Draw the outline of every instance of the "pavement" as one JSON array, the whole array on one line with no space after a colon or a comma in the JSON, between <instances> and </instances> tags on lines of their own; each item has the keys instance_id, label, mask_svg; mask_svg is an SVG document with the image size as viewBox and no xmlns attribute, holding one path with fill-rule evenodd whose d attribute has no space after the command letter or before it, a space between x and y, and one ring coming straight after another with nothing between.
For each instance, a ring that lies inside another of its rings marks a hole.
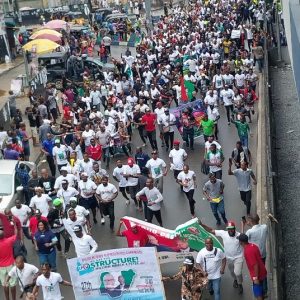
<instances>
[{"instance_id":1,"label":"pavement","mask_svg":"<svg viewBox=\"0 0 300 300\"><path fill-rule=\"evenodd\" d=\"M246 214L245 208L240 199L236 181L234 177L226 175L228 166L227 165L228 160L238 138L236 130L234 126L228 126L225 116L225 111L222 106L220 109L221 117L219 124L220 131L219 140L224 150L224 154L226 158L223 169L223 180L225 184L225 206L228 219L236 221L239 230L241 217ZM164 182L164 204L162 210L162 215L165 227L171 229L189 220L190 216L188 202L175 182L173 176L170 171ZM198 187L195 192L196 208L196 215L205 223L210 226L215 227L215 221L207 201L203 201L202 188L204 183L208 180L206 176L201 173L201 164L204 153L204 142L202 138L196 139L195 150L192 152L187 150L189 157L187 161L191 169L196 171ZM93 226L92 232L94 237L99 244L99 250L103 250L113 248L127 247L125 239L117 237L111 234L108 225L97 224ZM248 300L252 299L251 286L248 273L244 265L244 294L240 297L237 292L232 286L232 279L227 269L222 279L221 291L223 300L242 299ZM136 211L133 202L128 208L125 204L125 200L118 196L115 203L116 222L125 215L143 219L143 215ZM168 282L165 285L166 295L167 299L177 300L181 299L180 294L180 281ZM23 65L11 70L4 76L0 77L0 89L5 90L8 86L9 81L17 75L23 73ZM251 126L254 137L250 139L250 147L254 161L256 161L257 133L257 114L255 114ZM57 256L57 262L59 267L59 271L66 280L70 279L65 258ZM178 271L179 264L173 263L162 266L162 273L165 275L171 275ZM29 255L29 261L35 265L39 265L37 256L31 243L26 242ZM73 289L63 287L63 294L66 300L74 300ZM40 154L40 147L31 147L31 160L35 161ZM18 105L23 112L30 101L26 98L18 98ZM160 148L160 157L168 162L168 155L163 148ZM136 131L133 136L133 145L136 146L141 144ZM252 210L255 211L255 187L252 201L253 205ZM112 161L109 171L111 176L114 165L114 161ZM202 299L206 300L213 298L206 293ZM74 247L71 246L70 257L74 257ZM123 49L114 49L116 55ZM151 151L148 146L145 150L149 153ZM254 164L254 173L256 172L255 163ZM126 159L123 155L121 158L125 160ZM41 164L41 168L46 165ZM113 179L112 183L116 184Z\"/></svg>"},{"instance_id":2,"label":"pavement","mask_svg":"<svg viewBox=\"0 0 300 300\"><path fill-rule=\"evenodd\" d=\"M225 184L225 189L224 193L227 218L236 221L238 228L240 223L241 217L247 213L244 205L240 199L236 181L234 177L226 175L228 166L227 163L233 149L238 138L234 125L228 126L225 114L225 110L222 106L220 109L221 117L219 121L219 141L224 149L225 161L223 169L223 180ZM180 190L174 179L170 171L164 182L164 202L162 210L163 223L166 228L172 229L190 219L189 206L187 200ZM195 192L196 208L196 214L203 222L214 228L215 226L215 221L210 209L209 202L203 201L202 188L204 183L208 180L206 176L201 173L201 164L204 153L204 142L202 138L196 139L195 150L194 152L187 150L189 156L187 162L192 170L196 172L198 187ZM225 275L222 277L221 292L223 300L242 299L252 300L251 284L248 273L244 265L244 293L241 297L232 286L233 281L227 269ZM128 247L125 239L112 235L107 224L105 226L98 224L93 226L92 232L99 245L99 250L115 248ZM138 218L143 219L143 215L136 211L133 203L127 207L123 198L119 195L115 202L116 224L120 218L126 215ZM18 65L6 72L4 77L0 75L0 91L7 92L10 86L10 80L24 73L24 65ZM165 283L166 299L180 300L180 281L170 281ZM254 162L256 161L257 138L257 113L253 118L253 122L250 126L254 136L249 142ZM59 271L66 280L70 278L67 267L65 258L58 256L57 263L59 267ZM179 264L174 263L161 266L163 275L171 275L178 271ZM37 256L31 243L26 242L26 246L28 250L28 258L30 262L38 266L39 265ZM18 98L18 107L24 112L29 103L27 96ZM74 295L72 289L67 287L62 287L63 294L66 300L74 300ZM31 147L31 153L30 160L35 161L40 155L40 151L39 147ZM113 51L113 56L120 56L121 52L126 51L121 47L116 47ZM168 162L168 155L163 148L160 148L160 157ZM136 146L141 144L136 131L133 136L133 145ZM256 207L256 191L254 187L252 203L252 210L255 211ZM202 300L213 299L206 292ZM73 246L71 246L70 257L74 257L75 255ZM111 176L114 165L114 161L112 161L109 171ZM254 173L256 173L256 163L253 164ZM145 150L149 153L151 151L148 145ZM0 108L4 100L0 98ZM120 157L125 161L125 156ZM41 164L41 168L46 165ZM2 291L0 287L0 296ZM116 184L113 179L112 183ZM26 115L24 119L26 122Z\"/></svg>"}]
</instances>

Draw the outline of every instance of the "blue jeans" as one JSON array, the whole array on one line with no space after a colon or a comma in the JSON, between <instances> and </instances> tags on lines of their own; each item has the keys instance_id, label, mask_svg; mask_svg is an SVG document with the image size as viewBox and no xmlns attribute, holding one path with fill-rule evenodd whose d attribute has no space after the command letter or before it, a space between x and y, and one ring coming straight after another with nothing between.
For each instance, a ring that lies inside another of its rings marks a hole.
<instances>
[{"instance_id":1,"label":"blue jeans","mask_svg":"<svg viewBox=\"0 0 300 300\"><path fill-rule=\"evenodd\" d=\"M216 219L219 224L221 221L219 215L219 214L221 215L223 220L226 225L227 221L227 217L226 219L225 209L224 200L223 200L218 203L210 202L210 204L212 212Z\"/></svg>"},{"instance_id":2,"label":"blue jeans","mask_svg":"<svg viewBox=\"0 0 300 300\"><path fill-rule=\"evenodd\" d=\"M248 147L248 135L246 136L241 136L239 137L242 144L242 146L249 148Z\"/></svg>"},{"instance_id":3,"label":"blue jeans","mask_svg":"<svg viewBox=\"0 0 300 300\"><path fill-rule=\"evenodd\" d=\"M209 280L209 290L214 292L214 300L220 300L221 298L220 293L221 277L217 279L213 279Z\"/></svg>"},{"instance_id":4,"label":"blue jeans","mask_svg":"<svg viewBox=\"0 0 300 300\"><path fill-rule=\"evenodd\" d=\"M38 252L39 260L41 265L45 263L49 263L52 271L56 271L56 252L55 247L49 254L45 254Z\"/></svg>"}]
</instances>

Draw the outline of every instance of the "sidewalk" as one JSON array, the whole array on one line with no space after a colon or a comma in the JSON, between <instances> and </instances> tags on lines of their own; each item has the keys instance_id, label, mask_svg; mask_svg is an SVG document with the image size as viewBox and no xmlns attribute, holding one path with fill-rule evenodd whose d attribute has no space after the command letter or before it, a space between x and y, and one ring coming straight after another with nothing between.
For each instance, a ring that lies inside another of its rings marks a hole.
<instances>
[{"instance_id":1,"label":"sidewalk","mask_svg":"<svg viewBox=\"0 0 300 300\"><path fill-rule=\"evenodd\" d=\"M7 63L0 64L0 76L2 76L4 75L11 70L19 66L24 63L24 61L23 57L17 57L13 62L6 64Z\"/></svg>"}]
</instances>

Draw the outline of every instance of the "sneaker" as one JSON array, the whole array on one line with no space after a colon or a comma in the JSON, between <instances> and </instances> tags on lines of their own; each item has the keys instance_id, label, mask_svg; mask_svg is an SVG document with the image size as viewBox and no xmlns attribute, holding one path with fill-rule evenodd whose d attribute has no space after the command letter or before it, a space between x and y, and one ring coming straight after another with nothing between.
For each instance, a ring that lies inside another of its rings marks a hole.
<instances>
[{"instance_id":1,"label":"sneaker","mask_svg":"<svg viewBox=\"0 0 300 300\"><path fill-rule=\"evenodd\" d=\"M105 219L103 218L101 218L101 224L105 224Z\"/></svg>"},{"instance_id":2,"label":"sneaker","mask_svg":"<svg viewBox=\"0 0 300 300\"><path fill-rule=\"evenodd\" d=\"M67 259L68 259L68 254L69 256L68 252L64 252L66 253L63 253L63 257Z\"/></svg>"},{"instance_id":3,"label":"sneaker","mask_svg":"<svg viewBox=\"0 0 300 300\"><path fill-rule=\"evenodd\" d=\"M93 218L94 225L95 224L99 223L98 222L96 218Z\"/></svg>"},{"instance_id":4,"label":"sneaker","mask_svg":"<svg viewBox=\"0 0 300 300\"><path fill-rule=\"evenodd\" d=\"M219 226L221 225L221 221L217 221L216 225Z\"/></svg>"},{"instance_id":5,"label":"sneaker","mask_svg":"<svg viewBox=\"0 0 300 300\"><path fill-rule=\"evenodd\" d=\"M243 294L243 287L240 283L240 285L238 285L238 290L239 294Z\"/></svg>"},{"instance_id":6,"label":"sneaker","mask_svg":"<svg viewBox=\"0 0 300 300\"><path fill-rule=\"evenodd\" d=\"M195 215L190 216L192 217L192 219L196 217Z\"/></svg>"},{"instance_id":7,"label":"sneaker","mask_svg":"<svg viewBox=\"0 0 300 300\"><path fill-rule=\"evenodd\" d=\"M126 206L127 206L131 203L130 202L129 200L126 200L125 204L126 202Z\"/></svg>"},{"instance_id":8,"label":"sneaker","mask_svg":"<svg viewBox=\"0 0 300 300\"><path fill-rule=\"evenodd\" d=\"M147 218L146 220L145 218L145 222L148 222Z\"/></svg>"},{"instance_id":9,"label":"sneaker","mask_svg":"<svg viewBox=\"0 0 300 300\"><path fill-rule=\"evenodd\" d=\"M237 280L234 280L233 285L234 288L238 288L239 284L238 286Z\"/></svg>"},{"instance_id":10,"label":"sneaker","mask_svg":"<svg viewBox=\"0 0 300 300\"><path fill-rule=\"evenodd\" d=\"M229 127L230 126L230 122L228 122Z\"/></svg>"}]
</instances>

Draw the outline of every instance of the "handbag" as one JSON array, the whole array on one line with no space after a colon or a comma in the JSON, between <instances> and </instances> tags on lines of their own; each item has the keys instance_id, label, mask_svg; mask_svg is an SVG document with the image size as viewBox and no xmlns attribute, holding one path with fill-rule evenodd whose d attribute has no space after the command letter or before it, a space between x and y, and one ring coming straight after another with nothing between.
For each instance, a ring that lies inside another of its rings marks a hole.
<instances>
[{"instance_id":1,"label":"handbag","mask_svg":"<svg viewBox=\"0 0 300 300\"><path fill-rule=\"evenodd\" d=\"M24 285L20 278L18 274L18 269L17 267L16 272L17 278L21 286L23 291L22 292L20 296L20 298L24 298L22 297L28 293L32 293L33 289L35 285L35 283L29 284L25 286Z\"/></svg>"}]
</instances>

